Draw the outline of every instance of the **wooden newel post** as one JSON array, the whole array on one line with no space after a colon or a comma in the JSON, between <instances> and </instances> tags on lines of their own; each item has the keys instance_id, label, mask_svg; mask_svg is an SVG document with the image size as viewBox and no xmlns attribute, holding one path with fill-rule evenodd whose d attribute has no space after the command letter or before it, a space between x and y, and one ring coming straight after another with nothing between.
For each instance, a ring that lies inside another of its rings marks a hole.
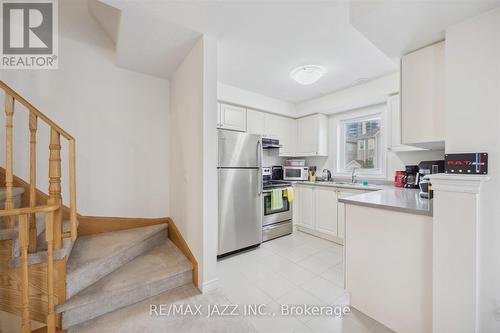
<instances>
[{"instance_id":1,"label":"wooden newel post","mask_svg":"<svg viewBox=\"0 0 500 333\"><path fill-rule=\"evenodd\" d=\"M8 94L5 94L5 103L6 125L6 156L5 154L6 174L5 178L6 194L5 205L4 209L8 210L14 208L13 195L13 125L14 103L14 98ZM5 228L14 228L15 220L11 217L4 217L5 224Z\"/></svg>"},{"instance_id":2,"label":"wooden newel post","mask_svg":"<svg viewBox=\"0 0 500 333\"><path fill-rule=\"evenodd\" d=\"M51 129L50 141L49 150L50 148L49 167L49 194L48 205L56 205L60 207L54 212L53 227L54 250L60 249L62 246L62 207L61 184L61 155L60 134L55 129Z\"/></svg>"},{"instance_id":3,"label":"wooden newel post","mask_svg":"<svg viewBox=\"0 0 500 333\"><path fill-rule=\"evenodd\" d=\"M31 325L29 307L29 288L28 265L28 245L29 241L28 226L28 219L27 215L19 215L19 244L21 255L21 288L22 300L21 333L31 333Z\"/></svg>"},{"instance_id":4,"label":"wooden newel post","mask_svg":"<svg viewBox=\"0 0 500 333\"><path fill-rule=\"evenodd\" d=\"M35 207L37 203L36 196L36 143L37 121L37 116L32 112L30 112L29 119L30 141L30 180L29 203L31 208ZM37 246L37 235L36 214L30 214L29 219L29 252L36 252Z\"/></svg>"},{"instance_id":5,"label":"wooden newel post","mask_svg":"<svg viewBox=\"0 0 500 333\"><path fill-rule=\"evenodd\" d=\"M54 239L53 237L54 233L54 214L55 213L51 212L46 215L45 222L46 230L47 254L47 272L48 294L48 303L47 326L47 333L55 333L56 331L55 299L54 276L54 263L53 259Z\"/></svg>"}]
</instances>

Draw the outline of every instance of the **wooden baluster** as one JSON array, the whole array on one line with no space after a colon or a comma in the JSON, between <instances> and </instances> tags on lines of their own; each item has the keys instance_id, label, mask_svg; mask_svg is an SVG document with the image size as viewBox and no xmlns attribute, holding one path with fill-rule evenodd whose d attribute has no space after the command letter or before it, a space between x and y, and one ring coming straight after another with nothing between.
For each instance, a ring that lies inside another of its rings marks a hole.
<instances>
[{"instance_id":1,"label":"wooden baluster","mask_svg":"<svg viewBox=\"0 0 500 333\"><path fill-rule=\"evenodd\" d=\"M47 213L45 220L45 233L47 245L47 272L48 294L48 304L47 327L47 333L55 333L56 331L55 299L55 295L54 292L55 288L54 283L54 264L53 260L54 238L54 214L54 212Z\"/></svg>"},{"instance_id":2,"label":"wooden baluster","mask_svg":"<svg viewBox=\"0 0 500 333\"><path fill-rule=\"evenodd\" d=\"M26 333L31 332L31 325L29 307L29 291L28 268L28 257L29 235L29 230L28 215L19 215L19 244L21 255L21 283L22 305L22 315L21 332Z\"/></svg>"},{"instance_id":3,"label":"wooden baluster","mask_svg":"<svg viewBox=\"0 0 500 333\"><path fill-rule=\"evenodd\" d=\"M29 117L30 141L30 182L29 199L29 203L31 208L35 207L37 203L36 196L36 143L37 121L37 116L31 111ZM36 252L37 246L37 235L36 214L30 214L29 219L29 252Z\"/></svg>"},{"instance_id":4,"label":"wooden baluster","mask_svg":"<svg viewBox=\"0 0 500 333\"><path fill-rule=\"evenodd\" d=\"M5 94L5 103L6 125L6 153L5 158L6 167L5 181L6 189L5 210L14 208L13 195L13 125L14 103L14 98L8 94ZM5 228L14 228L14 221L13 217L5 217L4 221L5 225Z\"/></svg>"},{"instance_id":5,"label":"wooden baluster","mask_svg":"<svg viewBox=\"0 0 500 333\"><path fill-rule=\"evenodd\" d=\"M69 183L70 189L70 210L71 232L71 237L73 241L77 239L77 228L76 197L76 154L75 139L69 141L69 168L70 185Z\"/></svg>"},{"instance_id":6,"label":"wooden baluster","mask_svg":"<svg viewBox=\"0 0 500 333\"><path fill-rule=\"evenodd\" d=\"M49 194L48 205L58 205L59 209L54 212L53 225L53 231L54 249L57 250L62 247L62 208L61 185L61 157L60 153L61 149L60 140L60 134L52 127L51 132L49 150L50 148L49 167Z\"/></svg>"}]
</instances>

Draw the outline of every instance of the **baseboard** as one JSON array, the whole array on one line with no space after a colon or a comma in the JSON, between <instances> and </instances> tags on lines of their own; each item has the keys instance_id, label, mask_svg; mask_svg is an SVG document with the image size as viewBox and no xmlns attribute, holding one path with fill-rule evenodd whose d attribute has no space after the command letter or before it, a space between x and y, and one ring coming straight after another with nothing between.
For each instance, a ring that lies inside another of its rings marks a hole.
<instances>
[{"instance_id":1,"label":"baseboard","mask_svg":"<svg viewBox=\"0 0 500 333\"><path fill-rule=\"evenodd\" d=\"M216 278L209 281L203 283L201 288L201 292L203 293L207 293L217 289L218 287L218 279Z\"/></svg>"},{"instance_id":2,"label":"baseboard","mask_svg":"<svg viewBox=\"0 0 500 333\"><path fill-rule=\"evenodd\" d=\"M198 263L195 257L191 251L187 243L172 219L171 218L167 218L169 226L169 233L168 231L169 238L183 253L191 262L193 267L193 285L198 286L199 277L198 272Z\"/></svg>"},{"instance_id":3,"label":"baseboard","mask_svg":"<svg viewBox=\"0 0 500 333\"><path fill-rule=\"evenodd\" d=\"M326 234L300 225L295 225L295 230L310 234L317 237L331 241L336 243L340 245L344 245L344 241L343 239L339 237Z\"/></svg>"},{"instance_id":4,"label":"baseboard","mask_svg":"<svg viewBox=\"0 0 500 333\"><path fill-rule=\"evenodd\" d=\"M80 216L79 214L78 218L79 224L78 231L78 235L81 236L97 234L107 232L117 231L160 224L168 223L169 219L165 217L159 218L140 218L118 217Z\"/></svg>"}]
</instances>

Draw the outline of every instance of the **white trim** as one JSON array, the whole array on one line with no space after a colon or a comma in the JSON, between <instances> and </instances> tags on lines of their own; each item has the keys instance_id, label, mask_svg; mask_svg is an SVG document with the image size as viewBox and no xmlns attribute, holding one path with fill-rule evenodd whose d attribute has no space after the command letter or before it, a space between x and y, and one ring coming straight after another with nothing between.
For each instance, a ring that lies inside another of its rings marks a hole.
<instances>
[{"instance_id":1,"label":"white trim","mask_svg":"<svg viewBox=\"0 0 500 333\"><path fill-rule=\"evenodd\" d=\"M435 174L427 176L431 181L433 190L436 191L454 192L467 193L479 193L482 183L489 180L491 178L489 176L479 175L469 175L447 174Z\"/></svg>"},{"instance_id":2,"label":"white trim","mask_svg":"<svg viewBox=\"0 0 500 333\"><path fill-rule=\"evenodd\" d=\"M350 121L365 120L376 118L380 118L380 127L381 129L379 139L378 164L379 164L377 169L365 170L361 169L356 172L357 176L359 177L371 179L385 179L387 171L387 125L386 127L387 121L387 103L382 103L363 108L346 112L332 116L335 123L335 128L330 128L330 130L335 130L336 134L335 136L336 142L332 142L333 135L331 136L329 144L335 147L335 158L334 163L335 167L333 171L333 176L338 177L351 177L351 172L345 170L340 166L343 160L344 150L340 144L340 142L343 138L344 127L343 123Z\"/></svg>"},{"instance_id":3,"label":"white trim","mask_svg":"<svg viewBox=\"0 0 500 333\"><path fill-rule=\"evenodd\" d=\"M203 293L207 293L216 290L218 287L218 279L216 278L209 281L203 283L200 291Z\"/></svg>"}]
</instances>

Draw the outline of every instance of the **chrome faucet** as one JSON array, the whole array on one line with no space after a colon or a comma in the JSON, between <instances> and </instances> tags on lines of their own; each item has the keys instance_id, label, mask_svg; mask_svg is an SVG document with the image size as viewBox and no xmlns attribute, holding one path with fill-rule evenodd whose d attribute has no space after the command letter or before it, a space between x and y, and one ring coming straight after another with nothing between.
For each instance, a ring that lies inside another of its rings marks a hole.
<instances>
[{"instance_id":1,"label":"chrome faucet","mask_svg":"<svg viewBox=\"0 0 500 333\"><path fill-rule=\"evenodd\" d=\"M351 182L352 184L356 183L356 172L357 168L352 168Z\"/></svg>"}]
</instances>

